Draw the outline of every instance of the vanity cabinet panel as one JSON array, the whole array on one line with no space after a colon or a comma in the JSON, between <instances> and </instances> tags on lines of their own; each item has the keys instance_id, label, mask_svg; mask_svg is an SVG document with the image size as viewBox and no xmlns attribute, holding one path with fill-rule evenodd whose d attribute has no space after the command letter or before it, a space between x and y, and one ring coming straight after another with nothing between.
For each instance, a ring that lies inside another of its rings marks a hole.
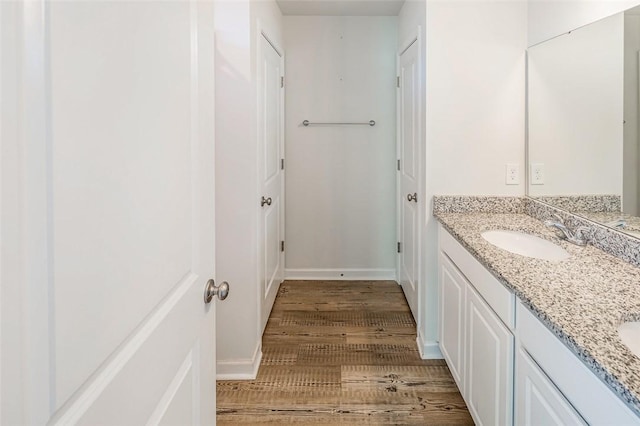
<instances>
[{"instance_id":1,"label":"vanity cabinet panel","mask_svg":"<svg viewBox=\"0 0 640 426\"><path fill-rule=\"evenodd\" d=\"M636 415L580 360L539 320L521 303L517 303L517 335L520 347L525 349L538 366L561 393L587 423L593 425L640 425L640 418ZM519 367L516 373L516 381L520 380L521 371ZM518 412L518 418L522 415Z\"/></svg>"},{"instance_id":2,"label":"vanity cabinet panel","mask_svg":"<svg viewBox=\"0 0 640 426\"><path fill-rule=\"evenodd\" d=\"M515 408L516 418L515 424L524 426L545 425L551 426L576 425L586 425L584 421L562 394L539 367L523 347L519 347L516 362L516 404Z\"/></svg>"},{"instance_id":3,"label":"vanity cabinet panel","mask_svg":"<svg viewBox=\"0 0 640 426\"><path fill-rule=\"evenodd\" d=\"M474 419L478 424L487 425L507 425L512 424L513 409L513 375L514 353L514 338L509 330L482 299L472 287L467 288L466 320L466 383L465 398L469 409Z\"/></svg>"},{"instance_id":4,"label":"vanity cabinet panel","mask_svg":"<svg viewBox=\"0 0 640 426\"><path fill-rule=\"evenodd\" d=\"M439 323L439 338L441 351L447 362L453 376L459 388L464 389L464 315L466 281L447 256L440 253L440 299L439 304L441 317Z\"/></svg>"},{"instance_id":5,"label":"vanity cabinet panel","mask_svg":"<svg viewBox=\"0 0 640 426\"><path fill-rule=\"evenodd\" d=\"M508 328L513 329L515 325L515 295L495 278L489 271L450 234L440 225L439 234L439 243L441 252L445 253L478 292L496 314L504 323Z\"/></svg>"},{"instance_id":6,"label":"vanity cabinet panel","mask_svg":"<svg viewBox=\"0 0 640 426\"><path fill-rule=\"evenodd\" d=\"M439 232L439 346L476 424L485 425L568 425L579 424L602 425L640 425L640 417L619 397L520 301L516 302L515 295L503 285L468 251L440 225Z\"/></svg>"},{"instance_id":7,"label":"vanity cabinet panel","mask_svg":"<svg viewBox=\"0 0 640 426\"><path fill-rule=\"evenodd\" d=\"M513 425L513 390L514 338L509 326L504 324L502 317L515 326L515 296L499 282L445 230L440 228L439 276L439 342L441 350L464 398L475 423L481 425ZM496 312L493 303L499 308Z\"/></svg>"}]
</instances>

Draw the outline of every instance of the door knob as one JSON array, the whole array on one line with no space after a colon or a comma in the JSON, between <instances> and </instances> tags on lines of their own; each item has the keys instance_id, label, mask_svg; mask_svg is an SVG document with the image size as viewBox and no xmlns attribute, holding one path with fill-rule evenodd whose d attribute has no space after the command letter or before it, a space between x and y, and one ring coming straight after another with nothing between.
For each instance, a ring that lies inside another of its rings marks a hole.
<instances>
[{"instance_id":1,"label":"door knob","mask_svg":"<svg viewBox=\"0 0 640 426\"><path fill-rule=\"evenodd\" d=\"M261 207L264 207L265 204L269 206L272 204L272 200L269 196L269 198L265 198L264 195L261 200Z\"/></svg>"},{"instance_id":2,"label":"door knob","mask_svg":"<svg viewBox=\"0 0 640 426\"><path fill-rule=\"evenodd\" d=\"M214 296L218 296L219 300L223 300L226 299L229 293L229 285L225 280L220 286L216 286L213 279L209 279L206 284L205 289L204 296L204 300L205 304L209 304Z\"/></svg>"},{"instance_id":3,"label":"door knob","mask_svg":"<svg viewBox=\"0 0 640 426\"><path fill-rule=\"evenodd\" d=\"M408 201L412 201L417 202L417 193L413 193L415 194L409 194L407 195L407 199Z\"/></svg>"}]
</instances>

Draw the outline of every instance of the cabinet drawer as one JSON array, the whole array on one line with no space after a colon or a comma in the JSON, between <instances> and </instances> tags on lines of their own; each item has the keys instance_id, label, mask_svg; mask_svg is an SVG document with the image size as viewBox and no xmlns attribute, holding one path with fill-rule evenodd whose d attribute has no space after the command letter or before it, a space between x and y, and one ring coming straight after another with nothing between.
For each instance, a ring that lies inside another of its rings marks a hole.
<instances>
[{"instance_id":1,"label":"cabinet drawer","mask_svg":"<svg viewBox=\"0 0 640 426\"><path fill-rule=\"evenodd\" d=\"M520 302L517 305L517 336L520 343L571 404L589 424L597 425L601 424L614 425L640 425L640 419L572 352L539 320Z\"/></svg>"},{"instance_id":2,"label":"cabinet drawer","mask_svg":"<svg viewBox=\"0 0 640 426\"><path fill-rule=\"evenodd\" d=\"M448 256L477 291L509 329L513 330L515 326L515 295L501 283L481 264L439 224L439 242L441 251Z\"/></svg>"},{"instance_id":3,"label":"cabinet drawer","mask_svg":"<svg viewBox=\"0 0 640 426\"><path fill-rule=\"evenodd\" d=\"M519 347L516 363L516 384L515 388L516 396L516 418L515 425L544 425L551 426L586 425L584 421L531 357L524 348Z\"/></svg>"}]
</instances>

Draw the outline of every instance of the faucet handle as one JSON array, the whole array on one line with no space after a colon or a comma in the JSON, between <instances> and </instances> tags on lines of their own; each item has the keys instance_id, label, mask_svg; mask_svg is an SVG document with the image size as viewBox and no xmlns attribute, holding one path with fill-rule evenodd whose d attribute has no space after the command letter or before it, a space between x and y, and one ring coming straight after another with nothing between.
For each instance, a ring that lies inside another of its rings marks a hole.
<instances>
[{"instance_id":1,"label":"faucet handle","mask_svg":"<svg viewBox=\"0 0 640 426\"><path fill-rule=\"evenodd\" d=\"M556 213L552 213L551 216L551 218L555 220L559 223L564 225L564 221L562 217L558 214Z\"/></svg>"},{"instance_id":2,"label":"faucet handle","mask_svg":"<svg viewBox=\"0 0 640 426\"><path fill-rule=\"evenodd\" d=\"M590 228L585 226L578 226L573 232L573 236L567 240L573 243L580 246L584 246L588 243Z\"/></svg>"},{"instance_id":3,"label":"faucet handle","mask_svg":"<svg viewBox=\"0 0 640 426\"><path fill-rule=\"evenodd\" d=\"M586 226L578 226L574 231L574 235L578 238L583 239L587 239L584 237L588 236L589 231L590 233L590 228Z\"/></svg>"}]
</instances>

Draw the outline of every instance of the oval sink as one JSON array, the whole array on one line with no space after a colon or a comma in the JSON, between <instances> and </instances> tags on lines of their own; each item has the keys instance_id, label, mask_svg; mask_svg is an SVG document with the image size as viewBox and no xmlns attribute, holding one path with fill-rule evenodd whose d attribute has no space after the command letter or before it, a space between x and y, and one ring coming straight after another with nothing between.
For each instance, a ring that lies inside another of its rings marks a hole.
<instances>
[{"instance_id":1,"label":"oval sink","mask_svg":"<svg viewBox=\"0 0 640 426\"><path fill-rule=\"evenodd\" d=\"M536 236L516 231L500 230L492 230L481 233L482 237L490 243L500 248L519 255L540 259L552 261L561 261L571 256L565 249L554 243Z\"/></svg>"},{"instance_id":2,"label":"oval sink","mask_svg":"<svg viewBox=\"0 0 640 426\"><path fill-rule=\"evenodd\" d=\"M636 356L640 357L640 322L628 322L621 324L618 328L618 332L620 337L622 341Z\"/></svg>"}]
</instances>

